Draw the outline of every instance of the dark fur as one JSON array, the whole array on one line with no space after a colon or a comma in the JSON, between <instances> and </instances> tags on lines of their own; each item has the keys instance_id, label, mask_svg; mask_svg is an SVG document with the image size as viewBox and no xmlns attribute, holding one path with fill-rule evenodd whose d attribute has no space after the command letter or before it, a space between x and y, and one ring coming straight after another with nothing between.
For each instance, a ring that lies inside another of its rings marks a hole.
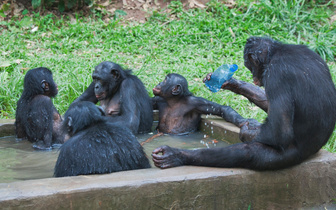
<instances>
[{"instance_id":1,"label":"dark fur","mask_svg":"<svg viewBox=\"0 0 336 210\"><path fill-rule=\"evenodd\" d=\"M233 123L238 126L242 123L247 122L260 124L256 120L246 119L242 117L230 107L217 104L200 97L193 96L188 89L188 82L184 77L178 74L168 74L163 82L159 83L153 90L155 97L152 98L153 104L153 108L159 110L159 121L157 129L161 132L171 134L183 135L197 130L201 119L201 114L210 114L222 117L229 122Z\"/></svg>"},{"instance_id":2,"label":"dark fur","mask_svg":"<svg viewBox=\"0 0 336 210\"><path fill-rule=\"evenodd\" d=\"M268 38L251 37L247 41L244 52L245 65L252 73L255 84L265 87L266 96L268 101L262 106L269 113L265 123L256 132L251 142L235 144L228 147L194 151L174 149L166 146L160 147L153 151L153 160L157 167L166 168L181 165L194 165L224 167L239 167L260 170L272 170L286 168L302 162L320 150L326 143L334 130L336 118L335 108L336 104L336 90L326 63L314 52L302 45L293 45L283 44ZM259 90L257 94L251 94L257 99L265 98ZM157 153L163 153L162 157ZM238 86L237 90L243 87ZM247 124L245 129L249 129Z\"/></svg>"},{"instance_id":3,"label":"dark fur","mask_svg":"<svg viewBox=\"0 0 336 210\"><path fill-rule=\"evenodd\" d=\"M104 111L100 109L91 102L78 102L70 106L69 110L65 113L62 128L71 138L62 145L57 161L54 172L55 177L73 176L89 174L99 174L136 169L149 168L150 164L141 146L138 142L136 138L129 129L123 128L119 125L111 122L104 115Z\"/></svg>"},{"instance_id":4,"label":"dark fur","mask_svg":"<svg viewBox=\"0 0 336 210\"><path fill-rule=\"evenodd\" d=\"M17 138L22 138L34 143L33 147L39 149L51 149L52 143L63 143L63 136L60 131L60 126L62 119L52 102L51 97L55 97L58 93L57 86L53 79L51 71L47 68L40 67L28 71L24 79L24 89L22 94L17 103L16 116L16 122L15 122Z\"/></svg>"},{"instance_id":5,"label":"dark fur","mask_svg":"<svg viewBox=\"0 0 336 210\"><path fill-rule=\"evenodd\" d=\"M113 121L120 121L134 133L146 133L151 131L153 117L151 100L143 84L139 78L131 74L131 70L125 70L118 64L111 62L105 61L96 66L95 70L92 75L93 81L87 89L75 102L82 101L90 101L94 103L100 102L100 104L104 109L107 116L111 116Z\"/></svg>"}]
</instances>

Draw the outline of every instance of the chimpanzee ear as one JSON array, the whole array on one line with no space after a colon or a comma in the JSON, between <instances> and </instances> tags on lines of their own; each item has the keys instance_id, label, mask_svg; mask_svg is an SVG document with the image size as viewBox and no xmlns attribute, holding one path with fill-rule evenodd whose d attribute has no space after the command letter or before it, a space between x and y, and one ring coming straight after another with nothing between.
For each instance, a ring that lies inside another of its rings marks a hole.
<instances>
[{"instance_id":1,"label":"chimpanzee ear","mask_svg":"<svg viewBox=\"0 0 336 210\"><path fill-rule=\"evenodd\" d=\"M101 112L102 116L106 116L104 109L100 106L98 106L99 111Z\"/></svg>"},{"instance_id":2,"label":"chimpanzee ear","mask_svg":"<svg viewBox=\"0 0 336 210\"><path fill-rule=\"evenodd\" d=\"M41 85L41 86L45 92L48 92L50 90L49 85L49 83L44 80L42 80Z\"/></svg>"},{"instance_id":3,"label":"chimpanzee ear","mask_svg":"<svg viewBox=\"0 0 336 210\"><path fill-rule=\"evenodd\" d=\"M172 95L176 96L177 95L181 94L181 93L183 90L181 85L177 85L173 87L175 88L172 89Z\"/></svg>"},{"instance_id":4,"label":"chimpanzee ear","mask_svg":"<svg viewBox=\"0 0 336 210\"><path fill-rule=\"evenodd\" d=\"M115 69L112 69L111 72L112 76L116 79L118 79L120 75L119 71Z\"/></svg>"},{"instance_id":5,"label":"chimpanzee ear","mask_svg":"<svg viewBox=\"0 0 336 210\"><path fill-rule=\"evenodd\" d=\"M256 66L259 66L259 61L256 55L252 53L251 53L247 55L249 56L248 57L251 62Z\"/></svg>"}]
</instances>

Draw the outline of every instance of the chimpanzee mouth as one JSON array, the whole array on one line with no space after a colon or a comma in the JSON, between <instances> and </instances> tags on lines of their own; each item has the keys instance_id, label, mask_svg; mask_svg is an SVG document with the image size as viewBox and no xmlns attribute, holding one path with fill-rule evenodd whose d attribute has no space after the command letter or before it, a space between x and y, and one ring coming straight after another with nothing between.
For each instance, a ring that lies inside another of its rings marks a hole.
<instances>
[{"instance_id":1,"label":"chimpanzee mouth","mask_svg":"<svg viewBox=\"0 0 336 210\"><path fill-rule=\"evenodd\" d=\"M104 97L106 97L104 93L100 94L97 94L95 95L98 100L102 100L106 98Z\"/></svg>"},{"instance_id":2,"label":"chimpanzee mouth","mask_svg":"<svg viewBox=\"0 0 336 210\"><path fill-rule=\"evenodd\" d=\"M160 90L161 89L153 88L153 89L153 94L157 96L158 94L159 96Z\"/></svg>"}]
</instances>

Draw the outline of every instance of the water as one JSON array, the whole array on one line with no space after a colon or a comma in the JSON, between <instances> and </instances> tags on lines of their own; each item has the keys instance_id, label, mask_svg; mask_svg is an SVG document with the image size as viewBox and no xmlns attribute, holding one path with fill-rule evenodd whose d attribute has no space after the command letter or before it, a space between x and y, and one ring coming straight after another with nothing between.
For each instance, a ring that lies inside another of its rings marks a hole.
<instances>
[{"instance_id":1,"label":"water","mask_svg":"<svg viewBox=\"0 0 336 210\"><path fill-rule=\"evenodd\" d=\"M4 137L0 139L0 183L17 181L20 180L24 180L44 178L53 177L53 169L55 165L58 155L58 148L54 148L53 150L49 151L40 151L32 149L32 144L28 141L16 141L15 137Z\"/></svg>"},{"instance_id":2,"label":"water","mask_svg":"<svg viewBox=\"0 0 336 210\"><path fill-rule=\"evenodd\" d=\"M42 151L34 150L31 143L25 140L21 141L16 141L15 137L11 136L12 137L4 137L0 138L0 183L7 183L15 181L48 178L53 177L53 172L59 152L59 146L54 147L52 151ZM203 133L199 132L197 132L184 136L175 136L165 135L154 138L151 142L147 143L143 146L153 168L153 163L151 159L151 154L153 150L159 146L164 145L185 149L211 148L212 147L224 147L229 145L223 141L211 139ZM138 136L138 141L142 142L154 135L152 134L143 134Z\"/></svg>"},{"instance_id":3,"label":"water","mask_svg":"<svg viewBox=\"0 0 336 210\"><path fill-rule=\"evenodd\" d=\"M154 139L150 142L143 145L145 151L148 156L150 157L153 150L158 147L163 145L167 145L173 147L184 149L192 149L190 150L203 148L224 147L229 145L225 142L221 140L211 139L213 138L209 137L203 133L199 132L195 132L188 135L182 136L176 136L166 135L160 136ZM144 141L150 137L153 136L148 134L138 135L138 141L140 142Z\"/></svg>"}]
</instances>

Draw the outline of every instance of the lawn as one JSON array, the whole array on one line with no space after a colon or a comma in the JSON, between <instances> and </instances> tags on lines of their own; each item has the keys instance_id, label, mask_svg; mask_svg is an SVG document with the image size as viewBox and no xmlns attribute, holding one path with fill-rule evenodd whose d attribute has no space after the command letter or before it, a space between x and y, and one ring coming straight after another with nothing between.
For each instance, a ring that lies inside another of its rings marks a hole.
<instances>
[{"instance_id":1,"label":"lawn","mask_svg":"<svg viewBox=\"0 0 336 210\"><path fill-rule=\"evenodd\" d=\"M243 65L243 50L246 39L251 36L268 36L283 42L293 44L305 44L318 53L327 61L334 80L336 82L336 24L331 17L335 15L335 3L326 1L255 1L237 0L233 6L229 6L217 1L210 1L205 9L184 10L180 1L172 1L168 9L151 11L148 20L144 23L124 20L122 16L118 18L111 18L107 21L103 10L94 10L89 17L83 15L79 12L72 18L66 15L58 17L51 14L42 16L37 12L32 15L24 11L23 17L13 17L10 21L0 21L0 118L15 118L16 103L23 89L23 79L25 74L29 69L43 66L52 70L59 89L59 93L53 102L61 114L65 112L73 100L77 98L92 81L91 74L97 64L106 60L116 62L129 69L142 80L150 95L153 96L152 88L164 78L167 73L179 73L188 79L190 91L197 96L203 97L221 104L229 105L239 112L244 117L255 118L262 122L266 114L243 97L224 90L212 94L201 82L205 75L225 63L235 63L240 67L233 77L241 80L252 82L251 74ZM336 152L335 134L324 148Z\"/></svg>"}]
</instances>

